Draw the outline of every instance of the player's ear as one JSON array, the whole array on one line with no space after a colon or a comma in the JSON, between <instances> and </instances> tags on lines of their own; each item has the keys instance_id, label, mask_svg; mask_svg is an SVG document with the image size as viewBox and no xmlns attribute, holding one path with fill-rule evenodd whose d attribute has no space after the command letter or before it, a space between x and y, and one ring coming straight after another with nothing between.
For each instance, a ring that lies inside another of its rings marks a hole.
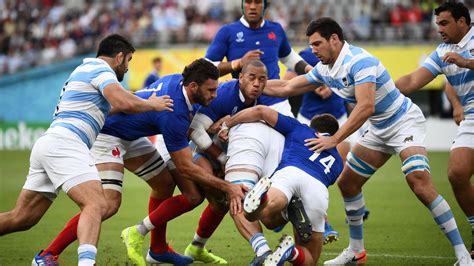
<instances>
[{"instance_id":1,"label":"player's ear","mask_svg":"<svg viewBox=\"0 0 474 266\"><path fill-rule=\"evenodd\" d=\"M120 53L117 53L114 59L116 65L120 65L123 61L125 57L125 54L122 52L118 52Z\"/></svg>"},{"instance_id":2,"label":"player's ear","mask_svg":"<svg viewBox=\"0 0 474 266\"><path fill-rule=\"evenodd\" d=\"M197 92L199 85L195 82L193 81L189 83L189 86L192 92L195 93Z\"/></svg>"}]
</instances>

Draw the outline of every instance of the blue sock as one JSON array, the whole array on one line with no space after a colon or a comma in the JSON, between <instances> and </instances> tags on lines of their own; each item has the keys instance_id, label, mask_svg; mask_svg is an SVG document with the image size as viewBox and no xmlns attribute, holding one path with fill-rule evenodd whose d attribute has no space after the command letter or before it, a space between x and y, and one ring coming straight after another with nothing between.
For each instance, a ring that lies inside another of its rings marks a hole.
<instances>
[{"instance_id":1,"label":"blue sock","mask_svg":"<svg viewBox=\"0 0 474 266\"><path fill-rule=\"evenodd\" d=\"M249 241L257 257L262 255L266 252L270 250L271 250L269 246L267 241L262 233L257 233L253 235Z\"/></svg>"},{"instance_id":2,"label":"blue sock","mask_svg":"<svg viewBox=\"0 0 474 266\"><path fill-rule=\"evenodd\" d=\"M471 250L474 251L474 216L469 216L468 219L468 221L471 226Z\"/></svg>"},{"instance_id":3,"label":"blue sock","mask_svg":"<svg viewBox=\"0 0 474 266\"><path fill-rule=\"evenodd\" d=\"M81 244L78 248L78 255L79 257L78 266L91 266L95 265L96 256L97 252L97 248L93 245L89 244Z\"/></svg>"},{"instance_id":4,"label":"blue sock","mask_svg":"<svg viewBox=\"0 0 474 266\"><path fill-rule=\"evenodd\" d=\"M459 258L467 253L467 250L462 239L452 212L448 204L441 195L437 195L439 196L431 203L428 206L434 219L439 226L442 231L446 236L455 250L456 257Z\"/></svg>"},{"instance_id":5,"label":"blue sock","mask_svg":"<svg viewBox=\"0 0 474 266\"><path fill-rule=\"evenodd\" d=\"M365 203L364 198L362 193L361 193L353 197L348 198L344 198L345 209L348 223L349 227L350 239L349 247L356 252L360 252L364 250L363 237L363 217L365 210Z\"/></svg>"}]
</instances>

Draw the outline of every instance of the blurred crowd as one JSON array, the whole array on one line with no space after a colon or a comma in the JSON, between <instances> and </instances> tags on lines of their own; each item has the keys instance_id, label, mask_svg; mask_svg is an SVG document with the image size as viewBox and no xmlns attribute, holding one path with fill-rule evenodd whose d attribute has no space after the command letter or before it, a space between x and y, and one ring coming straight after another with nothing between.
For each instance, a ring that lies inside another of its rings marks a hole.
<instances>
[{"instance_id":1,"label":"blurred crowd","mask_svg":"<svg viewBox=\"0 0 474 266\"><path fill-rule=\"evenodd\" d=\"M189 44L209 43L221 25L236 20L241 17L240 0L234 0L155 0L84 1L64 0L0 0L0 75L39 65L44 65L94 51L97 43L104 35L115 32L128 36L136 47L165 47L170 44L182 43ZM306 43L305 30L306 26L312 19L323 16L330 16L341 22L345 30L346 38L352 41L374 41L378 42L409 41L432 41L437 39L433 23L433 9L441 2L436 0L272 0L266 16L280 23L286 30L291 42L295 44ZM473 0L463 2L473 8Z\"/></svg>"}]
</instances>

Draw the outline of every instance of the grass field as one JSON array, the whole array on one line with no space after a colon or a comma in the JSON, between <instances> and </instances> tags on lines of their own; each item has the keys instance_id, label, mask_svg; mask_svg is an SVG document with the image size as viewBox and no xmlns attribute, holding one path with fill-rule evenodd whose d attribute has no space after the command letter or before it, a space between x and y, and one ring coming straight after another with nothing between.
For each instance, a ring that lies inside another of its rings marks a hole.
<instances>
[{"instance_id":1,"label":"grass field","mask_svg":"<svg viewBox=\"0 0 474 266\"><path fill-rule=\"evenodd\" d=\"M417 200L408 187L400 170L400 162L398 158L393 158L366 184L364 192L366 203L371 212L370 218L365 225L365 243L368 254L367 265L452 265L455 261L454 254L447 240L438 228L427 209ZM79 210L62 192L60 196L40 222L31 230L0 237L0 265L30 265L32 258L40 249L45 248L54 235L60 230L66 221ZM122 229L139 221L146 215L149 189L143 181L128 173L125 179L122 206L118 214L103 224L99 246L98 265L126 265L126 251L119 237ZM0 211L6 211L13 207L18 194L24 182L28 167L29 152L11 152L1 151L0 156ZM247 265L253 257L253 253L249 245L237 232L230 218L226 217L218 230L208 243L208 248L227 259L230 265ZM470 232L467 221L455 200L446 176L448 153L430 153L429 157L435 185L451 206L466 244L470 245ZM331 199L328 215L332 225L339 231L341 239L324 247L320 262L333 257L348 245L348 229L344 222L344 214L342 200L337 188L330 187ZM197 209L178 218L168 225L168 239L177 251L182 252L193 236L203 204ZM62 255L62 265L77 265L77 244L73 244ZM270 245L275 246L281 234L266 232ZM290 226L287 226L284 232L290 232Z\"/></svg>"}]
</instances>

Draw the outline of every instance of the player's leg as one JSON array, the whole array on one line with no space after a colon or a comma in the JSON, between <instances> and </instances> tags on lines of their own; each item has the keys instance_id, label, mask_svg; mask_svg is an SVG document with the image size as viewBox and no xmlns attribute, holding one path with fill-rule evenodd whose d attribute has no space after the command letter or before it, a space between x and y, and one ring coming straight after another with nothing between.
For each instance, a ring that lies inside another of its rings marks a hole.
<instances>
[{"instance_id":1,"label":"player's leg","mask_svg":"<svg viewBox=\"0 0 474 266\"><path fill-rule=\"evenodd\" d=\"M251 222L245 218L243 212L235 215L231 215L235 225L239 232L250 244L255 254L255 258L250 263L250 265L261 265L267 256L271 254L271 250L265 237L260 223L256 221ZM227 170L225 180L237 184L243 184L250 190L252 189L258 180L258 170L253 168L255 166L245 166L243 165L238 168L232 168Z\"/></svg>"},{"instance_id":2,"label":"player's leg","mask_svg":"<svg viewBox=\"0 0 474 266\"><path fill-rule=\"evenodd\" d=\"M37 224L37 223L52 204L52 199L49 199L41 193L26 189L22 189L16 202L14 209L0 214L0 236L14 232L27 230Z\"/></svg>"},{"instance_id":3,"label":"player's leg","mask_svg":"<svg viewBox=\"0 0 474 266\"><path fill-rule=\"evenodd\" d=\"M460 234L453 214L449 205L442 196L438 194L431 179L431 177L426 150L422 147L410 147L400 151L400 157L402 161L402 170L406 177L407 182L412 190L420 201L429 209L435 221L439 226L450 242L459 261L471 260L470 255L465 246Z\"/></svg>"},{"instance_id":4,"label":"player's leg","mask_svg":"<svg viewBox=\"0 0 474 266\"><path fill-rule=\"evenodd\" d=\"M125 157L125 165L127 169L148 183L152 190L149 202L149 214L140 224L124 229L121 235L127 247L127 251L130 259L136 264L141 265L145 265L145 261L142 254L143 241L146 234L151 231L151 246L146 258L152 262L161 262L182 264L191 262L190 258L185 258L173 251L166 242L166 225L168 221L191 209L186 198L180 197L178 198L172 197L175 187L175 183L169 171L166 163L149 140L145 138L141 138L132 142ZM181 259L185 259L184 263Z\"/></svg>"},{"instance_id":5,"label":"player's leg","mask_svg":"<svg viewBox=\"0 0 474 266\"><path fill-rule=\"evenodd\" d=\"M365 260L365 250L363 242L363 218L365 210L365 201L362 191L362 187L376 171L379 168L392 156L377 146L378 139L373 134L366 134L359 144L356 144L352 151L348 153L347 159L342 173L337 183L343 197L345 207L346 217L349 227L349 246L338 256L334 259L324 262L325 265L329 265L351 263L360 263ZM383 147L383 144L378 146Z\"/></svg>"},{"instance_id":6,"label":"player's leg","mask_svg":"<svg viewBox=\"0 0 474 266\"><path fill-rule=\"evenodd\" d=\"M448 167L448 177L452 187L454 194L459 205L465 214L471 226L471 258L474 259L474 186L470 181L474 172L474 122L470 120L465 120L461 122L456 138L451 149Z\"/></svg>"},{"instance_id":7,"label":"player's leg","mask_svg":"<svg viewBox=\"0 0 474 266\"><path fill-rule=\"evenodd\" d=\"M186 248L184 253L186 256L190 256L196 261L205 263L222 264L227 264L226 260L210 252L204 246L220 224L228 210L225 194L210 188L204 187L200 187L208 201L208 204L201 214L196 231L190 244ZM201 167L210 173L213 173L219 170L220 165L217 163L212 163L207 157L195 152L194 157L194 162Z\"/></svg>"},{"instance_id":8,"label":"player's leg","mask_svg":"<svg viewBox=\"0 0 474 266\"><path fill-rule=\"evenodd\" d=\"M405 116L400 122L400 125L394 124L395 129L387 129L393 132L393 136L387 139L387 144L394 148L401 158L402 164L402 170L410 187L418 198L430 211L436 223L437 223L452 245L459 262L468 261L471 263L471 259L458 230L456 222L454 218L450 207L444 199L436 190L432 181L430 171L426 150L424 145L424 141L426 133L426 123L421 111L416 105L412 105Z\"/></svg>"},{"instance_id":9,"label":"player's leg","mask_svg":"<svg viewBox=\"0 0 474 266\"><path fill-rule=\"evenodd\" d=\"M47 148L50 137L46 135L38 139L31 152L29 171L25 184L19 195L16 203L14 209L0 214L0 236L13 232L27 230L36 224L41 218L50 206L57 195L57 191L48 176L42 164L43 155L48 152Z\"/></svg>"}]
</instances>

